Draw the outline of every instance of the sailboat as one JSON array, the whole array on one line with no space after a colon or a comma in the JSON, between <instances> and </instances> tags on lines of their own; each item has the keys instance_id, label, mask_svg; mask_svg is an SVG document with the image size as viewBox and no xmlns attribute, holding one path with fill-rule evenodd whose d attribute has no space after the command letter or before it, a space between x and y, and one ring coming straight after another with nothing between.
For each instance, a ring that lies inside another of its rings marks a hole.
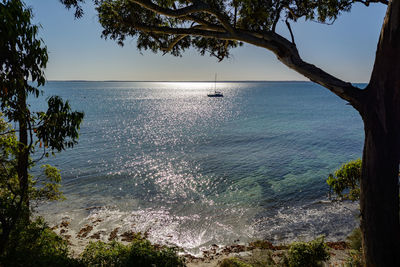
<instances>
[{"instance_id":1,"label":"sailboat","mask_svg":"<svg viewBox=\"0 0 400 267\"><path fill-rule=\"evenodd\" d=\"M223 97L223 93L221 92L216 90L216 86L217 74L215 74L215 81L214 88L214 92L212 93L207 94L208 97Z\"/></svg>"}]
</instances>

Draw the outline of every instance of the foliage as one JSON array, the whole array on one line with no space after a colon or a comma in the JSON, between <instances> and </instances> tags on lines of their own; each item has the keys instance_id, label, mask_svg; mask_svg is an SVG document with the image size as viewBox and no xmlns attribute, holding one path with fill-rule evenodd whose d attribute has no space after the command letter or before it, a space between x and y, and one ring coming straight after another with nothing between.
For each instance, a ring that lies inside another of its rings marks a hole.
<instances>
[{"instance_id":1,"label":"foliage","mask_svg":"<svg viewBox=\"0 0 400 267\"><path fill-rule=\"evenodd\" d=\"M346 266L353 267L359 267L364 266L363 262L362 247L362 234L361 229L358 227L356 227L347 238L347 240L351 249L349 252L349 256L346 262Z\"/></svg>"},{"instance_id":2,"label":"foliage","mask_svg":"<svg viewBox=\"0 0 400 267\"><path fill-rule=\"evenodd\" d=\"M355 201L359 200L360 196L360 187L361 171L362 163L361 159L356 159L358 160L351 161L342 165L339 169L335 171L334 175L330 174L326 182L329 186L331 191L340 199L345 199Z\"/></svg>"},{"instance_id":3,"label":"foliage","mask_svg":"<svg viewBox=\"0 0 400 267\"><path fill-rule=\"evenodd\" d=\"M68 101L63 102L61 98L57 96L53 96L48 99L48 109L46 113L42 112L37 113L38 120L35 132L40 142L43 141L45 149L48 147L52 150L60 151L74 146L77 143L79 126L83 118L83 113L79 112L71 112L71 108Z\"/></svg>"},{"instance_id":4,"label":"foliage","mask_svg":"<svg viewBox=\"0 0 400 267\"><path fill-rule=\"evenodd\" d=\"M363 259L363 256L361 251L354 250L350 250L349 253L349 257L346 261L346 266L349 267L361 267L365 266Z\"/></svg>"},{"instance_id":5,"label":"foliage","mask_svg":"<svg viewBox=\"0 0 400 267\"><path fill-rule=\"evenodd\" d=\"M362 233L360 228L358 227L354 229L347 238L350 248L354 250L361 251L362 247Z\"/></svg>"},{"instance_id":6,"label":"foliage","mask_svg":"<svg viewBox=\"0 0 400 267\"><path fill-rule=\"evenodd\" d=\"M43 92L33 85L41 86L45 84L45 78L43 70L46 66L48 58L46 47L42 45L43 41L37 38L39 26L31 24L32 11L19 0L1 0L0 5L0 30L1 34L0 43L0 91L1 109L5 117L11 122L17 122L21 128L25 124L26 129L17 129L22 134L27 133L30 138L29 142L21 144L26 146L30 153L34 153L35 149L34 144L39 144L39 148L43 150L45 156L47 148L53 151L60 151L77 143L79 126L83 118L83 112L72 112L68 101L64 102L59 96L53 96L48 99L48 108L46 112L31 112L26 102L27 97L30 93L36 98ZM31 79L32 83L27 82Z\"/></svg>"},{"instance_id":7,"label":"foliage","mask_svg":"<svg viewBox=\"0 0 400 267\"><path fill-rule=\"evenodd\" d=\"M219 265L219 267L251 267L253 266L248 264L244 262L243 262L236 258L226 258L228 259L224 259Z\"/></svg>"},{"instance_id":8,"label":"foliage","mask_svg":"<svg viewBox=\"0 0 400 267\"><path fill-rule=\"evenodd\" d=\"M291 267L296 267L307 266L311 267L316 266L320 266L322 262L328 260L330 256L327 245L324 242L324 237L320 237L310 242L295 242L290 245L287 256L288 265Z\"/></svg>"},{"instance_id":9,"label":"foliage","mask_svg":"<svg viewBox=\"0 0 400 267\"><path fill-rule=\"evenodd\" d=\"M126 266L128 261L129 251L128 247L120 243L113 241L109 243L106 243L99 241L95 242L90 242L85 249L81 257L83 263L87 266Z\"/></svg>"},{"instance_id":10,"label":"foliage","mask_svg":"<svg viewBox=\"0 0 400 267\"><path fill-rule=\"evenodd\" d=\"M4 120L0 112L0 237L4 236L4 232L11 232L11 226L14 222L13 218L16 218L17 203L19 202L18 190L19 192L19 185L15 165L16 167L16 160L15 155L18 150L18 144L15 132Z\"/></svg>"},{"instance_id":11,"label":"foliage","mask_svg":"<svg viewBox=\"0 0 400 267\"><path fill-rule=\"evenodd\" d=\"M185 266L184 260L177 256L176 249L172 248L160 247L153 245L139 234L137 234L129 245L126 246L120 243L114 241L110 243L106 243L99 241L90 243L85 249L81 256L82 262L87 266L133 266L144 267L159 266L172 267Z\"/></svg>"},{"instance_id":12,"label":"foliage","mask_svg":"<svg viewBox=\"0 0 400 267\"><path fill-rule=\"evenodd\" d=\"M84 0L60 0L61 3L65 5L68 9L73 8L75 8L75 17L79 18L82 17L83 13L83 10L81 6L80 7L80 3L84 2Z\"/></svg>"},{"instance_id":13,"label":"foliage","mask_svg":"<svg viewBox=\"0 0 400 267\"><path fill-rule=\"evenodd\" d=\"M17 117L26 116L26 113L18 114L12 111L18 108L18 100L21 88L25 91L38 97L41 91L27 82L31 78L32 82L36 82L40 86L45 84L44 70L48 61L47 48L42 45L42 41L36 37L40 26L31 24L32 13L30 9L26 8L22 2L18 0L1 0L0 3L0 68L0 91L1 109L6 111L5 116L11 120L15 120Z\"/></svg>"},{"instance_id":14,"label":"foliage","mask_svg":"<svg viewBox=\"0 0 400 267\"><path fill-rule=\"evenodd\" d=\"M139 49L150 50L155 52L170 53L175 56L180 56L185 50L191 46L198 50L203 56L206 52L220 60L230 56L229 50L238 46L241 42L232 41L236 38L223 40L223 38L210 38L197 32L204 29L218 31L223 32L224 26L229 23L233 28L245 31L260 32L275 31L276 24L281 20L296 21L300 18L322 22L333 22L341 12L349 11L354 1L348 0L332 1L328 0L320 1L303 1L287 0L281 1L255 0L246 0L216 1L212 0L196 1L181 1L161 0L153 1L158 8L168 12L153 12L139 3L143 1L109 0L96 0L100 23L104 27L103 36L115 40L122 46L127 37L135 37ZM165 16L173 12L168 11L182 10L197 4L202 7L197 13L193 12L185 16ZM191 36L167 31L167 29L183 29L181 28L191 29ZM61 0L67 7L78 6L80 1L73 1L75 5L67 4L65 0ZM163 28L165 33L156 31L157 26ZM145 27L153 28L153 31L145 29Z\"/></svg>"},{"instance_id":15,"label":"foliage","mask_svg":"<svg viewBox=\"0 0 400 267\"><path fill-rule=\"evenodd\" d=\"M20 186L17 175L17 162L16 158L19 150L17 138L14 129L12 129L10 125L5 122L0 113L0 197L0 230L2 230L4 226L8 224L6 221L11 218L13 218L21 197L20 194ZM43 174L35 178L30 175L29 192L29 199L37 201L58 200L63 198L62 193L59 191L61 179L60 171L55 167L48 165L42 165Z\"/></svg>"},{"instance_id":16,"label":"foliage","mask_svg":"<svg viewBox=\"0 0 400 267\"><path fill-rule=\"evenodd\" d=\"M43 166L43 176L35 177L29 174L29 170L42 158L49 155L48 150L52 153L60 151L77 143L79 126L83 118L83 113L71 111L69 103L56 96L50 97L48 101L48 110L44 112L31 112L27 100L28 96L38 97L42 92L38 87L45 84L44 70L48 60L47 48L42 44L42 40L37 37L39 26L31 24L32 12L21 0L0 0L0 109L5 118L16 126L15 130L11 128L1 119L0 135L0 161L2 170L0 174L0 254L9 253L5 249L10 249L10 238L18 239L23 231L30 230L23 227L29 227L31 200L39 201L56 200L62 197L59 187L61 176L57 169L48 165ZM42 152L42 156L35 160L31 159L38 147ZM18 141L14 132L18 132Z\"/></svg>"},{"instance_id":17,"label":"foliage","mask_svg":"<svg viewBox=\"0 0 400 267\"><path fill-rule=\"evenodd\" d=\"M31 200L40 201L48 201L63 200L64 198L62 192L60 191L60 187L61 177L60 170L50 165L46 164L41 166L42 171L43 169L43 174L35 179L31 177L30 188L30 194L29 196Z\"/></svg>"},{"instance_id":18,"label":"foliage","mask_svg":"<svg viewBox=\"0 0 400 267\"><path fill-rule=\"evenodd\" d=\"M7 252L0 256L0 265L5 266L56 266L81 266L78 260L76 260L69 256L68 251L68 246L67 242L57 235L44 223L43 219L39 218L37 220L32 222L27 225L18 225L18 228L12 232L11 237L6 251Z\"/></svg>"}]
</instances>

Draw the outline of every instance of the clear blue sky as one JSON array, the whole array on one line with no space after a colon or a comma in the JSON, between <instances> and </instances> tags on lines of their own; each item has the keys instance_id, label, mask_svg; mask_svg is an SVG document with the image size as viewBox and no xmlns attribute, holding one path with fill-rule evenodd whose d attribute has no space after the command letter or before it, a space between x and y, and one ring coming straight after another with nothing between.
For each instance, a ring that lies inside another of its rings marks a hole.
<instances>
[{"instance_id":1,"label":"clear blue sky","mask_svg":"<svg viewBox=\"0 0 400 267\"><path fill-rule=\"evenodd\" d=\"M168 81L213 80L214 73L218 73L219 80L307 80L302 76L296 73L280 63L272 53L266 50L249 45L245 45L232 51L232 58L219 63L212 57L198 55L194 49L185 53L183 57L164 56L150 52L141 53L136 49L135 40L128 40L122 48L113 41L101 39L101 27L98 22L91 0L86 0L85 15L82 19L74 20L73 11L68 11L56 0L26 0L27 5L32 7L35 15L34 22L42 24L41 36L47 45L49 53L49 62L46 72L47 80L157 80ZM361 5L355 5L350 13L345 13L331 26L310 22L302 22L292 25L299 50L305 60L322 68L330 73L350 82L368 82L374 60L377 43L386 8L384 5L372 5L367 8ZM278 31L287 36L286 29L281 25Z\"/></svg>"}]
</instances>

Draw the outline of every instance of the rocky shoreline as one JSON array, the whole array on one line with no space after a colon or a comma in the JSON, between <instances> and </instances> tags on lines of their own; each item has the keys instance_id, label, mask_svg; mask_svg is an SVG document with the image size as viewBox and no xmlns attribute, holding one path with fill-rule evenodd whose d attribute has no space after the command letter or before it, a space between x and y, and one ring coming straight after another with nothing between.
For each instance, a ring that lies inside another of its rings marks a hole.
<instances>
[{"instance_id":1,"label":"rocky shoreline","mask_svg":"<svg viewBox=\"0 0 400 267\"><path fill-rule=\"evenodd\" d=\"M225 246L220 246L216 244L211 245L208 249L203 250L201 255L197 256L187 253L182 249L180 254L186 259L187 266L192 267L207 267L218 266L219 263L226 258L235 257L245 260L262 260L267 253L275 262L279 262L288 248L288 245L275 245L268 241L259 240L248 244L242 244L236 239L237 243ZM60 223L52 227L52 230L67 241L70 247L71 251L73 257L78 257L83 252L85 247L91 242L99 241L110 242L114 240L128 245L134 238L136 233L132 231L121 232L119 227L115 228L110 233L98 227L103 219L97 219L85 225L78 231L71 229L71 219L65 217ZM326 266L344 266L349 250L348 245L342 241L337 242L325 242L330 249L331 259L327 262L323 264ZM141 234L147 239L148 233L146 232ZM163 246L157 244L154 246Z\"/></svg>"}]
</instances>

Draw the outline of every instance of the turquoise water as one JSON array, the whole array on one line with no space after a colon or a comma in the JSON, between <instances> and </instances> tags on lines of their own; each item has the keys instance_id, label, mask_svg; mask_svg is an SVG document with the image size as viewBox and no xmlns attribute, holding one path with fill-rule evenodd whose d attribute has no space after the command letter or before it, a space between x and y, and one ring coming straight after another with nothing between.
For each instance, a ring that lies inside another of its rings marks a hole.
<instances>
[{"instance_id":1,"label":"turquoise water","mask_svg":"<svg viewBox=\"0 0 400 267\"><path fill-rule=\"evenodd\" d=\"M347 203L341 204L327 201L328 188L325 182L327 175L343 163L361 156L363 140L362 120L354 109L322 87L306 82L220 82L217 89L224 93L224 98L208 98L207 95L214 83L160 82L49 82L44 88L45 96L58 95L69 100L73 108L85 112L79 143L75 148L59 154L49 161L62 170L64 192L67 200L59 203L44 205L39 211L51 222L59 222L63 218L73 219L72 227L79 229L83 224L102 218L99 227L106 234L118 226L122 230L147 231L153 241L179 245L194 253L212 244L229 244L238 239L243 242L262 237L279 243L297 239L308 239L323 233L332 240L343 238L355 225L356 204ZM43 99L32 101L32 108L43 108Z\"/></svg>"}]
</instances>

